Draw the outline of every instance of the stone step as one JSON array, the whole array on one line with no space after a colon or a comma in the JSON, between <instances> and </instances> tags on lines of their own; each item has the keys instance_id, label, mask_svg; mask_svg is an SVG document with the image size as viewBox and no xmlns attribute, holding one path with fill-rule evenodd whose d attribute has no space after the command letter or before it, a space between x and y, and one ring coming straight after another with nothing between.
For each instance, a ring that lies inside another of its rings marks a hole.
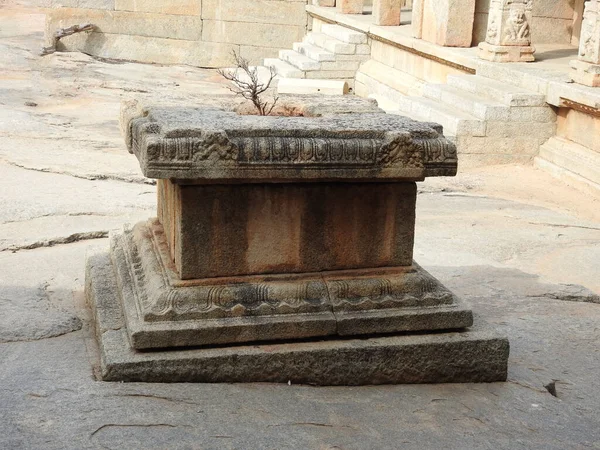
<instances>
[{"instance_id":1,"label":"stone step","mask_svg":"<svg viewBox=\"0 0 600 450\"><path fill-rule=\"evenodd\" d=\"M336 60L336 55L322 48L315 45L303 42L298 42L293 44L293 49L300 54L304 55L318 62L328 61L332 62Z\"/></svg>"},{"instance_id":2,"label":"stone step","mask_svg":"<svg viewBox=\"0 0 600 450\"><path fill-rule=\"evenodd\" d=\"M488 98L501 103L507 106L546 106L545 96L508 83L495 80L476 75L461 74L447 76L447 84L454 87L471 93L480 96Z\"/></svg>"},{"instance_id":3,"label":"stone step","mask_svg":"<svg viewBox=\"0 0 600 450\"><path fill-rule=\"evenodd\" d=\"M264 61L264 66L271 67L275 67L278 76L282 78L305 78L305 72L280 59L276 58L266 58Z\"/></svg>"},{"instance_id":4,"label":"stone step","mask_svg":"<svg viewBox=\"0 0 600 450\"><path fill-rule=\"evenodd\" d=\"M428 121L441 124L444 128L444 134L456 136L466 135L467 136L485 136L486 129L486 125L485 121L480 120L472 115L448 105L443 104L434 100L418 96L407 96L404 103L399 106L402 111L409 111L422 117Z\"/></svg>"},{"instance_id":5,"label":"stone step","mask_svg":"<svg viewBox=\"0 0 600 450\"><path fill-rule=\"evenodd\" d=\"M506 121L510 121L510 107L493 100L489 100L461 89L445 84L427 84L423 86L423 96L430 99L446 104L456 110L460 110L482 120Z\"/></svg>"},{"instance_id":6,"label":"stone step","mask_svg":"<svg viewBox=\"0 0 600 450\"><path fill-rule=\"evenodd\" d=\"M357 77L362 73L372 79L384 84L390 88L405 95L420 95L423 81L407 73L389 66L378 61L372 59L363 63L360 67Z\"/></svg>"},{"instance_id":7,"label":"stone step","mask_svg":"<svg viewBox=\"0 0 600 450\"><path fill-rule=\"evenodd\" d=\"M357 50L357 45L346 43L321 33L310 32L303 40L303 42L322 48L327 51L337 55L339 54L350 55L355 54Z\"/></svg>"},{"instance_id":8,"label":"stone step","mask_svg":"<svg viewBox=\"0 0 600 450\"><path fill-rule=\"evenodd\" d=\"M299 69L303 71L309 71L318 70L321 68L321 64L319 62L312 59L293 50L279 50L279 58L284 61Z\"/></svg>"},{"instance_id":9,"label":"stone step","mask_svg":"<svg viewBox=\"0 0 600 450\"><path fill-rule=\"evenodd\" d=\"M355 44L367 44L367 37L365 33L360 32L338 25L330 24L326 24L321 27L321 32L326 35L339 40L346 43Z\"/></svg>"},{"instance_id":10,"label":"stone step","mask_svg":"<svg viewBox=\"0 0 600 450\"><path fill-rule=\"evenodd\" d=\"M458 135L475 136L485 136L486 123L464 112L454 109L435 101L415 95L405 95L385 84L363 73L362 69L357 73L355 91L357 95L374 97L384 105L383 109L391 113L407 116L415 120L438 123L443 126L445 136L454 137Z\"/></svg>"},{"instance_id":11,"label":"stone step","mask_svg":"<svg viewBox=\"0 0 600 450\"><path fill-rule=\"evenodd\" d=\"M595 188L600 195L600 153L569 140L558 137L553 137L540 147L539 155L535 159L536 166L549 172L558 178L577 183L583 185L587 188Z\"/></svg>"}]
</instances>

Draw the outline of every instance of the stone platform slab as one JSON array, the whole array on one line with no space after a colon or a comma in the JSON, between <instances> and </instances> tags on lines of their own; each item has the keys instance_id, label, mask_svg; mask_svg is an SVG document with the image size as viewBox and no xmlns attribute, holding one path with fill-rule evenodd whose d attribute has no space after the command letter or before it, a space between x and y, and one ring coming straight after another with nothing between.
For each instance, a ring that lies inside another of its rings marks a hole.
<instances>
[{"instance_id":1,"label":"stone platform slab","mask_svg":"<svg viewBox=\"0 0 600 450\"><path fill-rule=\"evenodd\" d=\"M86 299L92 308L101 357L101 378L106 381L173 382L286 382L325 385L345 385L452 382L490 382L506 380L509 349L508 340L481 325L468 331L419 334L406 334L358 339L326 339L272 344L225 346L171 350L138 351L133 349L128 338L123 310L119 300L119 288L109 255L104 252L89 256L86 271Z\"/></svg>"}]
</instances>

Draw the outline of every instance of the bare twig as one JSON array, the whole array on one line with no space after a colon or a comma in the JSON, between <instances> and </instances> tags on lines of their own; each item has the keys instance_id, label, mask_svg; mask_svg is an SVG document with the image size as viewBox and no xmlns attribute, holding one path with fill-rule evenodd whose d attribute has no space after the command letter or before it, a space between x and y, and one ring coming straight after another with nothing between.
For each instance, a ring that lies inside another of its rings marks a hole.
<instances>
[{"instance_id":1,"label":"bare twig","mask_svg":"<svg viewBox=\"0 0 600 450\"><path fill-rule=\"evenodd\" d=\"M266 83L260 83L259 79L258 68L249 66L249 61L233 51L232 53L236 64L236 69L230 72L220 69L217 72L226 79L232 82L236 86L228 88L233 92L252 102L259 115L269 115L273 110L279 98L274 95L272 103L264 100L262 96L270 87L277 74L275 67L269 67L270 75ZM247 79L243 78L244 74Z\"/></svg>"},{"instance_id":2,"label":"bare twig","mask_svg":"<svg viewBox=\"0 0 600 450\"><path fill-rule=\"evenodd\" d=\"M90 23L83 23L85 24L76 25L66 28L61 28L57 30L54 34L52 38L52 44L47 47L43 47L40 55L43 56L57 52L57 45L60 39L81 32L91 31L96 27Z\"/></svg>"}]
</instances>

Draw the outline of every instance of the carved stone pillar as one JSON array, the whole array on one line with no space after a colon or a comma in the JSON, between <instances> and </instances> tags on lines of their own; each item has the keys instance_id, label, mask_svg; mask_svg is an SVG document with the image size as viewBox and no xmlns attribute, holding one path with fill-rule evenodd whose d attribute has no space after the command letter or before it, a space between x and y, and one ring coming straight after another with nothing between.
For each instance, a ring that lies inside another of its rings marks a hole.
<instances>
[{"instance_id":1,"label":"carved stone pillar","mask_svg":"<svg viewBox=\"0 0 600 450\"><path fill-rule=\"evenodd\" d=\"M535 49L531 44L531 21L533 0L491 0L489 14L486 41L479 44L479 56L483 59L496 62L533 62Z\"/></svg>"},{"instance_id":2,"label":"carved stone pillar","mask_svg":"<svg viewBox=\"0 0 600 450\"><path fill-rule=\"evenodd\" d=\"M396 26L400 25L401 11L402 0L373 0L373 12L374 22L376 25L389 26Z\"/></svg>"},{"instance_id":3,"label":"carved stone pillar","mask_svg":"<svg viewBox=\"0 0 600 450\"><path fill-rule=\"evenodd\" d=\"M590 0L586 2L581 32L578 59L571 61L570 65L572 69L571 76L576 83L594 87L600 87L600 1L596 0Z\"/></svg>"},{"instance_id":4,"label":"carved stone pillar","mask_svg":"<svg viewBox=\"0 0 600 450\"><path fill-rule=\"evenodd\" d=\"M364 6L364 0L336 0L336 5L342 14L362 14Z\"/></svg>"}]
</instances>

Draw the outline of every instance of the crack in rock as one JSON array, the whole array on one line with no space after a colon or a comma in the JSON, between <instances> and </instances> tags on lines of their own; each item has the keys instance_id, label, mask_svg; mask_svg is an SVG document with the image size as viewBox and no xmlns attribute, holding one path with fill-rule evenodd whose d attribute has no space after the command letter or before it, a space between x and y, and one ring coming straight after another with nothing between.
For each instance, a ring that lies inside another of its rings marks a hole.
<instances>
[{"instance_id":1,"label":"crack in rock","mask_svg":"<svg viewBox=\"0 0 600 450\"><path fill-rule=\"evenodd\" d=\"M1 249L0 252L9 251L14 253L23 250L30 250L45 247L52 247L58 245L68 244L85 240L89 240L106 238L109 234L109 230L102 230L98 231L75 233L65 237L61 237L38 241L28 244L17 246L11 246Z\"/></svg>"},{"instance_id":2,"label":"crack in rock","mask_svg":"<svg viewBox=\"0 0 600 450\"><path fill-rule=\"evenodd\" d=\"M544 293L527 295L527 297L534 298L546 298L554 300L591 303L600 303L600 296L581 285L569 284L556 285L558 289L553 291Z\"/></svg>"},{"instance_id":3,"label":"crack in rock","mask_svg":"<svg viewBox=\"0 0 600 450\"><path fill-rule=\"evenodd\" d=\"M92 181L98 180L103 181L107 180L139 184L154 185L156 184L156 180L140 177L133 176L129 177L112 174L81 174L68 171L55 170L47 167L40 168L30 167L11 161L2 158L2 162L15 167L25 170L69 176L76 178Z\"/></svg>"}]
</instances>

